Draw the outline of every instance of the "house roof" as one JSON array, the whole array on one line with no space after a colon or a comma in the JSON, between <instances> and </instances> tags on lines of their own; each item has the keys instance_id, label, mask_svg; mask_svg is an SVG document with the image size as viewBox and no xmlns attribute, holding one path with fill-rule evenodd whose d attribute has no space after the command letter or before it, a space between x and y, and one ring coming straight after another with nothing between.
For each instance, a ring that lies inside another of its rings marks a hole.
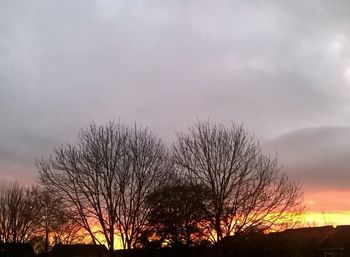
<instances>
[{"instance_id":1,"label":"house roof","mask_svg":"<svg viewBox=\"0 0 350 257\"><path fill-rule=\"evenodd\" d=\"M315 247L325 240L330 233L335 230L333 226L323 226L321 227L314 227L304 228L288 229L284 231L279 232L275 232L269 233L265 235L261 233L253 234L245 240L248 244L261 245L267 247L294 247L297 245L313 246ZM229 237L224 239L228 244L232 244L234 241L234 237Z\"/></svg>"},{"instance_id":2,"label":"house roof","mask_svg":"<svg viewBox=\"0 0 350 257\"><path fill-rule=\"evenodd\" d=\"M320 248L341 248L345 246L350 246L350 225L343 225L341 226L337 226L334 230L330 232L327 236L319 245Z\"/></svg>"},{"instance_id":3,"label":"house roof","mask_svg":"<svg viewBox=\"0 0 350 257\"><path fill-rule=\"evenodd\" d=\"M104 245L82 244L75 244L67 245L63 244L59 244L54 246L49 255L51 257L81 257L79 256L88 257L104 257L109 255L109 253L107 249Z\"/></svg>"},{"instance_id":4,"label":"house roof","mask_svg":"<svg viewBox=\"0 0 350 257\"><path fill-rule=\"evenodd\" d=\"M295 241L295 240L299 241L312 240L317 243L319 243L323 241L333 230L334 232L334 227L332 226L324 226L320 227L312 227L306 228L288 229L282 232L279 232L286 238Z\"/></svg>"},{"instance_id":5,"label":"house roof","mask_svg":"<svg viewBox=\"0 0 350 257\"><path fill-rule=\"evenodd\" d=\"M28 243L0 243L0 257L10 257L17 256L30 257L34 256L34 252L32 246Z\"/></svg>"}]
</instances>

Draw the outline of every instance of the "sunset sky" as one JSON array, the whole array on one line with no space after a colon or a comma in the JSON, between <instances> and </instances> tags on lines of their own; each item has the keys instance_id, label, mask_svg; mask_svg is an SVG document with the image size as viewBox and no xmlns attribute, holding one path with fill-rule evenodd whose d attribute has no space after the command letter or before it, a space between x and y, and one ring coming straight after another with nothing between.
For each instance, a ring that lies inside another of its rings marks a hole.
<instances>
[{"instance_id":1,"label":"sunset sky","mask_svg":"<svg viewBox=\"0 0 350 257\"><path fill-rule=\"evenodd\" d=\"M54 147L67 142L74 143L78 131L93 121L101 125L113 119L128 123L136 122L149 128L170 145L178 131L182 131L199 120L211 120L228 125L232 122L243 125L257 137L266 153L277 154L285 172L292 178L301 181L305 190L306 223L350 224L350 1L313 0L287 1L194 1L184 0L168 1L68 0L50 1L46 0L28 1L4 0L0 4L0 180L32 184L38 182L38 174L34 163L36 158L49 155Z\"/></svg>"}]
</instances>

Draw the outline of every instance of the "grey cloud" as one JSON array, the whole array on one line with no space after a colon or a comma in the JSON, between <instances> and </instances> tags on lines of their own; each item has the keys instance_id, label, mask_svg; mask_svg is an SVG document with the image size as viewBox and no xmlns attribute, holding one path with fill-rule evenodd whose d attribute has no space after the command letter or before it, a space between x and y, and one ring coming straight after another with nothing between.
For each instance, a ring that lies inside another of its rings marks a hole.
<instances>
[{"instance_id":1,"label":"grey cloud","mask_svg":"<svg viewBox=\"0 0 350 257\"><path fill-rule=\"evenodd\" d=\"M349 40L347 30L350 20L347 15L350 5L345 1L283 1L219 1L134 1L94 0L84 1L41 1L29 2L6 0L0 3L0 115L0 178L7 176L10 169L13 177L37 177L33 159L49 153L56 144L74 141L78 130L86 126L92 121L103 123L115 118L130 123L136 121L153 130L169 143L174 139L175 131L182 130L194 123L196 119L210 119L228 124L232 121L242 123L264 141L289 131L311 126L349 126L350 66Z\"/></svg>"},{"instance_id":2,"label":"grey cloud","mask_svg":"<svg viewBox=\"0 0 350 257\"><path fill-rule=\"evenodd\" d=\"M307 188L331 188L350 189L350 174L349 170L350 162L350 127L317 127L301 129L282 135L275 139L265 143L264 148L271 153L277 152L281 163L283 163L285 171L295 178L301 180Z\"/></svg>"}]
</instances>

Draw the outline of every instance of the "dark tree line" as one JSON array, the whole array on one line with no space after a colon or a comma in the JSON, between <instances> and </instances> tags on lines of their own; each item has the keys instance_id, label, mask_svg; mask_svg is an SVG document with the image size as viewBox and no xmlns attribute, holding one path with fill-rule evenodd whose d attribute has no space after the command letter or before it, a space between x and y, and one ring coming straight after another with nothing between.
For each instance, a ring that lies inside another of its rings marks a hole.
<instances>
[{"instance_id":1,"label":"dark tree line","mask_svg":"<svg viewBox=\"0 0 350 257\"><path fill-rule=\"evenodd\" d=\"M166 244L175 247L214 243L228 236L243 236L251 232L262 231L293 222L301 210L302 190L299 184L290 180L282 171L276 159L264 154L255 139L241 127L233 125L229 127L209 122L199 122L185 133L178 134L177 139L171 147L166 147L160 139L148 130L137 126L127 126L120 123L111 122L104 126L92 125L80 132L77 145L63 145L55 149L52 155L37 162L42 185L49 194L41 194L41 202L47 203L39 207L40 215L34 215L33 222L38 223L44 236L46 251L55 236L62 238L57 228L65 227L74 234L81 236L84 230L95 244L105 243L113 253L116 240L120 238L124 249L140 247L158 246ZM4 240L5 227L0 223L0 240ZM24 196L34 194L36 189L20 191ZM35 209L36 203L30 203L31 196L27 196L29 208Z\"/></svg>"},{"instance_id":2,"label":"dark tree line","mask_svg":"<svg viewBox=\"0 0 350 257\"><path fill-rule=\"evenodd\" d=\"M30 187L21 186L15 182L11 184L2 184L0 187L0 243L23 243L28 242L32 243L36 251L43 252L48 252L51 245L61 243L72 243L80 241L84 235L80 228L67 216L60 199L54 198L52 194L47 191L43 188L38 186Z\"/></svg>"},{"instance_id":3,"label":"dark tree line","mask_svg":"<svg viewBox=\"0 0 350 257\"><path fill-rule=\"evenodd\" d=\"M27 188L21 187L17 184L8 185L4 184L0 188L0 242L8 242L21 243L29 240L29 236L37 227L38 223L37 216L40 210L40 206L34 201L35 188Z\"/></svg>"}]
</instances>

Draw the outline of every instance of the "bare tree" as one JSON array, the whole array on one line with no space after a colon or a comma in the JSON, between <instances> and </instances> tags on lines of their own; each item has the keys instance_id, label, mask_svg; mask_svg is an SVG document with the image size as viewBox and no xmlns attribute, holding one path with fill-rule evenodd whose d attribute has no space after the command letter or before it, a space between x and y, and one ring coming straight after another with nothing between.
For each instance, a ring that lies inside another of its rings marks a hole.
<instances>
[{"instance_id":1,"label":"bare tree","mask_svg":"<svg viewBox=\"0 0 350 257\"><path fill-rule=\"evenodd\" d=\"M147 200L148 196L154 192L160 185L166 181L167 167L167 152L162 142L154 136L147 130L141 130L136 127L128 129L128 135L126 147L126 156L122 171L118 175L118 183L120 187L120 203L118 207L118 217L117 230L120 234L124 248L131 248L136 246L138 239L147 228L147 219L150 209Z\"/></svg>"},{"instance_id":2,"label":"bare tree","mask_svg":"<svg viewBox=\"0 0 350 257\"><path fill-rule=\"evenodd\" d=\"M292 220L301 211L302 191L300 185L290 180L281 170L276 159L263 154L259 145L242 127L233 125L229 128L208 122L198 122L195 126L189 129L188 133L178 134L178 139L173 148L173 155L176 169L185 173L194 185L200 184L206 186L210 192L209 197L210 204L206 207L207 220L204 224L213 241L218 241L229 235L239 235L253 231L268 229L282 222L286 223Z\"/></svg>"},{"instance_id":3,"label":"bare tree","mask_svg":"<svg viewBox=\"0 0 350 257\"><path fill-rule=\"evenodd\" d=\"M76 223L68 216L61 216L62 220L57 222L53 228L50 235L52 240L51 245L62 244L72 244L85 243L87 242L86 237L89 235L84 231L83 231L81 226L80 226Z\"/></svg>"},{"instance_id":4,"label":"bare tree","mask_svg":"<svg viewBox=\"0 0 350 257\"><path fill-rule=\"evenodd\" d=\"M65 209L65 205L61 198L59 198L47 190L40 188L34 192L37 203L40 207L40 211L38 214L38 218L39 226L37 234L43 237L43 247L42 252L48 253L51 247L56 244L61 243L72 243L79 242L83 241L84 234L81 227L77 225Z\"/></svg>"},{"instance_id":5,"label":"bare tree","mask_svg":"<svg viewBox=\"0 0 350 257\"><path fill-rule=\"evenodd\" d=\"M104 126L97 126L93 124L87 129L80 132L77 146L67 145L55 149L54 154L47 160L38 161L41 180L45 186L65 203L66 208L75 220L79 224L89 233L94 243L106 243L110 251L114 251L115 236L120 234L125 248L130 248L144 225L144 215L146 215L143 202L148 193L152 192L152 187L156 185L164 166L163 164L167 153L162 143L146 129L134 128L127 127L119 123L112 122ZM103 240L99 239L102 234Z\"/></svg>"},{"instance_id":6,"label":"bare tree","mask_svg":"<svg viewBox=\"0 0 350 257\"><path fill-rule=\"evenodd\" d=\"M19 243L28 242L38 229L38 222L40 207L39 207L35 198L35 193L38 188L27 188L15 183L13 184L4 184L0 186L0 242L6 242Z\"/></svg>"}]
</instances>

